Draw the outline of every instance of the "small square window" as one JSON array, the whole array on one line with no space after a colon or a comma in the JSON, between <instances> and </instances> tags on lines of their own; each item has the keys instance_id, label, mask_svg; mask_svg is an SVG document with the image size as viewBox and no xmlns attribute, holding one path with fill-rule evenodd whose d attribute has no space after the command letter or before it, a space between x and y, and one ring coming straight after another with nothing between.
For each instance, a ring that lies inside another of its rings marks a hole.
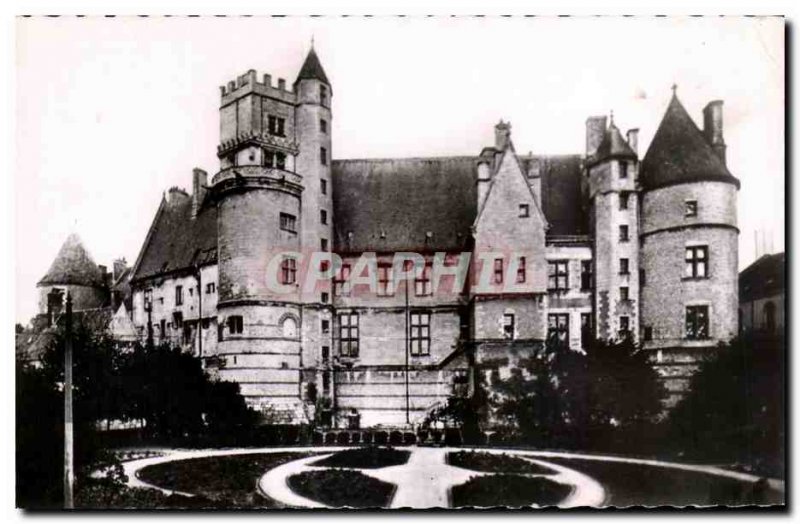
<instances>
[{"instance_id":1,"label":"small square window","mask_svg":"<svg viewBox=\"0 0 800 524\"><path fill-rule=\"evenodd\" d=\"M296 216L286 213L280 213L279 220L280 229L286 231L293 233L296 233Z\"/></svg>"},{"instance_id":2,"label":"small square window","mask_svg":"<svg viewBox=\"0 0 800 524\"><path fill-rule=\"evenodd\" d=\"M619 274L622 275L628 275L629 273L629 259L627 258L620 258L619 263Z\"/></svg>"},{"instance_id":3,"label":"small square window","mask_svg":"<svg viewBox=\"0 0 800 524\"><path fill-rule=\"evenodd\" d=\"M620 225L619 228L619 241L622 242L628 242L629 240L629 226L627 225Z\"/></svg>"},{"instance_id":4,"label":"small square window","mask_svg":"<svg viewBox=\"0 0 800 524\"><path fill-rule=\"evenodd\" d=\"M510 340L515 339L515 318L514 314L503 314L503 335L505 339Z\"/></svg>"},{"instance_id":5,"label":"small square window","mask_svg":"<svg viewBox=\"0 0 800 524\"><path fill-rule=\"evenodd\" d=\"M685 217L697 217L697 200L687 200L685 203Z\"/></svg>"},{"instance_id":6,"label":"small square window","mask_svg":"<svg viewBox=\"0 0 800 524\"><path fill-rule=\"evenodd\" d=\"M523 218L531 216L530 215L529 208L529 204L520 204L519 207L519 217Z\"/></svg>"}]
</instances>

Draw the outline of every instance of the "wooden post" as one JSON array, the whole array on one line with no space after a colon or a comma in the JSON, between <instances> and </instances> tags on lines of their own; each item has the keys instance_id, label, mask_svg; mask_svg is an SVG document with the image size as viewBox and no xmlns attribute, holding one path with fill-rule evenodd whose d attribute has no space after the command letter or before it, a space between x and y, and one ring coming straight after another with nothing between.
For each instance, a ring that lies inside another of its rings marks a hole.
<instances>
[{"instance_id":1,"label":"wooden post","mask_svg":"<svg viewBox=\"0 0 800 524\"><path fill-rule=\"evenodd\" d=\"M66 299L65 338L64 401L64 509L74 509L73 493L74 475L74 463L73 451L74 447L73 436L73 395L72 328L72 297L68 291Z\"/></svg>"}]
</instances>

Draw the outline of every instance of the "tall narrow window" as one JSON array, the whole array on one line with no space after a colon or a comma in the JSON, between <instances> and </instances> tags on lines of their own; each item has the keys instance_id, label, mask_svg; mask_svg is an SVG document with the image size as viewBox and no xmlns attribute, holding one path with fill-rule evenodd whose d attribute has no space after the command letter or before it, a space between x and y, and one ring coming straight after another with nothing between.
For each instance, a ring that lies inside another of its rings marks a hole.
<instances>
[{"instance_id":1,"label":"tall narrow window","mask_svg":"<svg viewBox=\"0 0 800 524\"><path fill-rule=\"evenodd\" d=\"M328 130L327 121L324 119L320 119L320 132L324 134L327 134Z\"/></svg>"},{"instance_id":2,"label":"tall narrow window","mask_svg":"<svg viewBox=\"0 0 800 524\"><path fill-rule=\"evenodd\" d=\"M503 283L503 258L499 258L494 260L494 264L493 275L494 283L499 284Z\"/></svg>"},{"instance_id":3,"label":"tall narrow window","mask_svg":"<svg viewBox=\"0 0 800 524\"><path fill-rule=\"evenodd\" d=\"M391 285L392 275L392 266L389 264L378 264L378 285L377 292L378 296L389 296L393 294L393 290Z\"/></svg>"},{"instance_id":4,"label":"tall narrow window","mask_svg":"<svg viewBox=\"0 0 800 524\"><path fill-rule=\"evenodd\" d=\"M280 213L279 217L279 221L280 229L286 231L296 233L296 216L286 213Z\"/></svg>"},{"instance_id":5,"label":"tall narrow window","mask_svg":"<svg viewBox=\"0 0 800 524\"><path fill-rule=\"evenodd\" d=\"M592 260L582 260L581 263L581 291L587 291L591 290L592 286Z\"/></svg>"},{"instance_id":6,"label":"tall narrow window","mask_svg":"<svg viewBox=\"0 0 800 524\"><path fill-rule=\"evenodd\" d=\"M292 285L296 283L296 259L291 257L287 257L282 260L280 268L281 268L281 283L285 285Z\"/></svg>"},{"instance_id":7,"label":"tall narrow window","mask_svg":"<svg viewBox=\"0 0 800 524\"><path fill-rule=\"evenodd\" d=\"M327 90L326 86L322 85L320 85L319 94L320 100L320 104L324 106L327 106L327 98L328 100Z\"/></svg>"},{"instance_id":8,"label":"tall narrow window","mask_svg":"<svg viewBox=\"0 0 800 524\"><path fill-rule=\"evenodd\" d=\"M560 346L566 346L569 341L569 314L565 313L557 313L555 314L548 314L548 341L556 344Z\"/></svg>"},{"instance_id":9,"label":"tall narrow window","mask_svg":"<svg viewBox=\"0 0 800 524\"><path fill-rule=\"evenodd\" d=\"M334 279L334 294L338 296L344 296L348 294L350 289L349 279L350 277L351 266L348 264L343 264L340 268L339 273Z\"/></svg>"},{"instance_id":10,"label":"tall narrow window","mask_svg":"<svg viewBox=\"0 0 800 524\"><path fill-rule=\"evenodd\" d=\"M628 275L629 273L629 259L627 258L620 258L619 261L619 274L622 275Z\"/></svg>"},{"instance_id":11,"label":"tall narrow window","mask_svg":"<svg viewBox=\"0 0 800 524\"><path fill-rule=\"evenodd\" d=\"M410 336L410 352L412 356L430 355L430 340L431 342L430 325L431 313L428 311L412 311L410 315L411 319L410 327L411 331Z\"/></svg>"},{"instance_id":12,"label":"tall narrow window","mask_svg":"<svg viewBox=\"0 0 800 524\"><path fill-rule=\"evenodd\" d=\"M329 334L330 330L330 321L326 319L325 319L321 321L321 330L322 334Z\"/></svg>"},{"instance_id":13,"label":"tall narrow window","mask_svg":"<svg viewBox=\"0 0 800 524\"><path fill-rule=\"evenodd\" d=\"M175 306L179 306L183 304L183 287L179 285L175 287Z\"/></svg>"},{"instance_id":14,"label":"tall narrow window","mask_svg":"<svg viewBox=\"0 0 800 524\"><path fill-rule=\"evenodd\" d=\"M591 313L581 313L581 339L582 347L586 348L592 339L592 317Z\"/></svg>"},{"instance_id":15,"label":"tall narrow window","mask_svg":"<svg viewBox=\"0 0 800 524\"><path fill-rule=\"evenodd\" d=\"M514 314L503 314L503 335L505 339L509 340L513 340L515 337L515 318Z\"/></svg>"},{"instance_id":16,"label":"tall narrow window","mask_svg":"<svg viewBox=\"0 0 800 524\"><path fill-rule=\"evenodd\" d=\"M320 163L323 165L327 165L328 161L327 154L327 150L325 147L321 147L320 150Z\"/></svg>"},{"instance_id":17,"label":"tall narrow window","mask_svg":"<svg viewBox=\"0 0 800 524\"><path fill-rule=\"evenodd\" d=\"M340 355L347 357L357 357L359 353L359 320L358 313L353 312L351 313L342 313L338 315L339 321L339 333Z\"/></svg>"},{"instance_id":18,"label":"tall narrow window","mask_svg":"<svg viewBox=\"0 0 800 524\"><path fill-rule=\"evenodd\" d=\"M625 301L629 300L629 287L627 286L622 286L619 288L620 294L620 299L621 301Z\"/></svg>"},{"instance_id":19,"label":"tall narrow window","mask_svg":"<svg viewBox=\"0 0 800 524\"><path fill-rule=\"evenodd\" d=\"M645 270L643 269L639 269L639 285L642 286L646 285L646 279Z\"/></svg>"},{"instance_id":20,"label":"tall narrow window","mask_svg":"<svg viewBox=\"0 0 800 524\"><path fill-rule=\"evenodd\" d=\"M321 249L323 252L327 252L328 250L328 240L325 238L321 238L320 241L320 245Z\"/></svg>"},{"instance_id":21,"label":"tall narrow window","mask_svg":"<svg viewBox=\"0 0 800 524\"><path fill-rule=\"evenodd\" d=\"M326 195L327 193L327 180L322 179L320 182L321 194Z\"/></svg>"},{"instance_id":22,"label":"tall narrow window","mask_svg":"<svg viewBox=\"0 0 800 524\"><path fill-rule=\"evenodd\" d=\"M619 195L619 209L622 210L627 210L629 205L629 199L630 193L626 192L620 192Z\"/></svg>"},{"instance_id":23,"label":"tall narrow window","mask_svg":"<svg viewBox=\"0 0 800 524\"><path fill-rule=\"evenodd\" d=\"M620 225L619 228L619 241L622 242L628 242L629 240L629 226L627 225Z\"/></svg>"},{"instance_id":24,"label":"tall narrow window","mask_svg":"<svg viewBox=\"0 0 800 524\"><path fill-rule=\"evenodd\" d=\"M548 291L568 291L568 261L548 261Z\"/></svg>"},{"instance_id":25,"label":"tall narrow window","mask_svg":"<svg viewBox=\"0 0 800 524\"><path fill-rule=\"evenodd\" d=\"M422 268L418 269L415 275L415 296L429 296L432 294L431 277L432 265L426 263Z\"/></svg>"},{"instance_id":26,"label":"tall narrow window","mask_svg":"<svg viewBox=\"0 0 800 524\"><path fill-rule=\"evenodd\" d=\"M619 338L622 339L626 338L630 336L630 322L628 316L621 316L619 320L620 325L619 334Z\"/></svg>"},{"instance_id":27,"label":"tall narrow window","mask_svg":"<svg viewBox=\"0 0 800 524\"><path fill-rule=\"evenodd\" d=\"M328 222L327 217L327 211L325 210L320 210L320 220L321 224L326 225L327 225Z\"/></svg>"},{"instance_id":28,"label":"tall narrow window","mask_svg":"<svg viewBox=\"0 0 800 524\"><path fill-rule=\"evenodd\" d=\"M526 257L519 257L518 261L517 276L516 283L526 283Z\"/></svg>"},{"instance_id":29,"label":"tall narrow window","mask_svg":"<svg viewBox=\"0 0 800 524\"><path fill-rule=\"evenodd\" d=\"M709 323L708 306L704 305L686 306L686 338L692 340L700 340L709 338Z\"/></svg>"},{"instance_id":30,"label":"tall narrow window","mask_svg":"<svg viewBox=\"0 0 800 524\"><path fill-rule=\"evenodd\" d=\"M278 152L275 156L276 160L275 163L277 168L282 170L286 168L286 156L283 152Z\"/></svg>"},{"instance_id":31,"label":"tall narrow window","mask_svg":"<svg viewBox=\"0 0 800 524\"><path fill-rule=\"evenodd\" d=\"M706 278L708 275L708 246L691 246L686 248L685 253L685 269L684 276L688 278Z\"/></svg>"},{"instance_id":32,"label":"tall narrow window","mask_svg":"<svg viewBox=\"0 0 800 524\"><path fill-rule=\"evenodd\" d=\"M620 171L619 171L621 180L622 179L626 179L628 176L628 165L625 161L620 161L619 166Z\"/></svg>"}]
</instances>

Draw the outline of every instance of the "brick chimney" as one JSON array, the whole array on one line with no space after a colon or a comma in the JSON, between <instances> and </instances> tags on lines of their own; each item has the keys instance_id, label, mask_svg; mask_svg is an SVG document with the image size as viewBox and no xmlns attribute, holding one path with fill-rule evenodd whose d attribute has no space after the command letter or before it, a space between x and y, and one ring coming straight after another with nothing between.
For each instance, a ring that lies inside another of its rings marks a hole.
<instances>
[{"instance_id":1,"label":"brick chimney","mask_svg":"<svg viewBox=\"0 0 800 524\"><path fill-rule=\"evenodd\" d=\"M726 147L723 135L723 100L715 100L708 103L703 111L704 121L704 127L703 131L706 139L722 162L726 164Z\"/></svg>"},{"instance_id":2,"label":"brick chimney","mask_svg":"<svg viewBox=\"0 0 800 524\"><path fill-rule=\"evenodd\" d=\"M604 137L607 125L607 116L593 116L586 119L586 156L589 157L593 156L597 151Z\"/></svg>"},{"instance_id":3,"label":"brick chimney","mask_svg":"<svg viewBox=\"0 0 800 524\"><path fill-rule=\"evenodd\" d=\"M199 168L193 168L193 184L192 199L191 218L195 219L204 200L207 192L208 177L207 172Z\"/></svg>"},{"instance_id":4,"label":"brick chimney","mask_svg":"<svg viewBox=\"0 0 800 524\"><path fill-rule=\"evenodd\" d=\"M504 151L510 142L511 128L511 124L501 121L495 126L495 148L500 152Z\"/></svg>"}]
</instances>

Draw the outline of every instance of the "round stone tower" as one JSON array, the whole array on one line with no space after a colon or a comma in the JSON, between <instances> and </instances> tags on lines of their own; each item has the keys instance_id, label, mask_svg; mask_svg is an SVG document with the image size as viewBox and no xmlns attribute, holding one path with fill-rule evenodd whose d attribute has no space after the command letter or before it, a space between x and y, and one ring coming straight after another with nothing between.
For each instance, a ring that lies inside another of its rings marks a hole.
<instances>
[{"instance_id":1,"label":"round stone tower","mask_svg":"<svg viewBox=\"0 0 800 524\"><path fill-rule=\"evenodd\" d=\"M641 323L644 348L653 351L653 361L664 377L673 403L680 397L699 361L709 355L718 342L730 340L738 332L738 237L736 201L739 182L726 168L722 123L722 101L711 102L704 110L704 130L700 130L674 94L664 117L642 162L641 192Z\"/></svg>"},{"instance_id":2,"label":"round stone tower","mask_svg":"<svg viewBox=\"0 0 800 524\"><path fill-rule=\"evenodd\" d=\"M78 311L94 309L106 306L109 298L108 276L103 267L96 264L76 234L71 234L65 241L44 277L37 284L39 299L39 314L57 314L61 312L66 303L66 293L70 294L73 301L73 310Z\"/></svg>"}]
</instances>

